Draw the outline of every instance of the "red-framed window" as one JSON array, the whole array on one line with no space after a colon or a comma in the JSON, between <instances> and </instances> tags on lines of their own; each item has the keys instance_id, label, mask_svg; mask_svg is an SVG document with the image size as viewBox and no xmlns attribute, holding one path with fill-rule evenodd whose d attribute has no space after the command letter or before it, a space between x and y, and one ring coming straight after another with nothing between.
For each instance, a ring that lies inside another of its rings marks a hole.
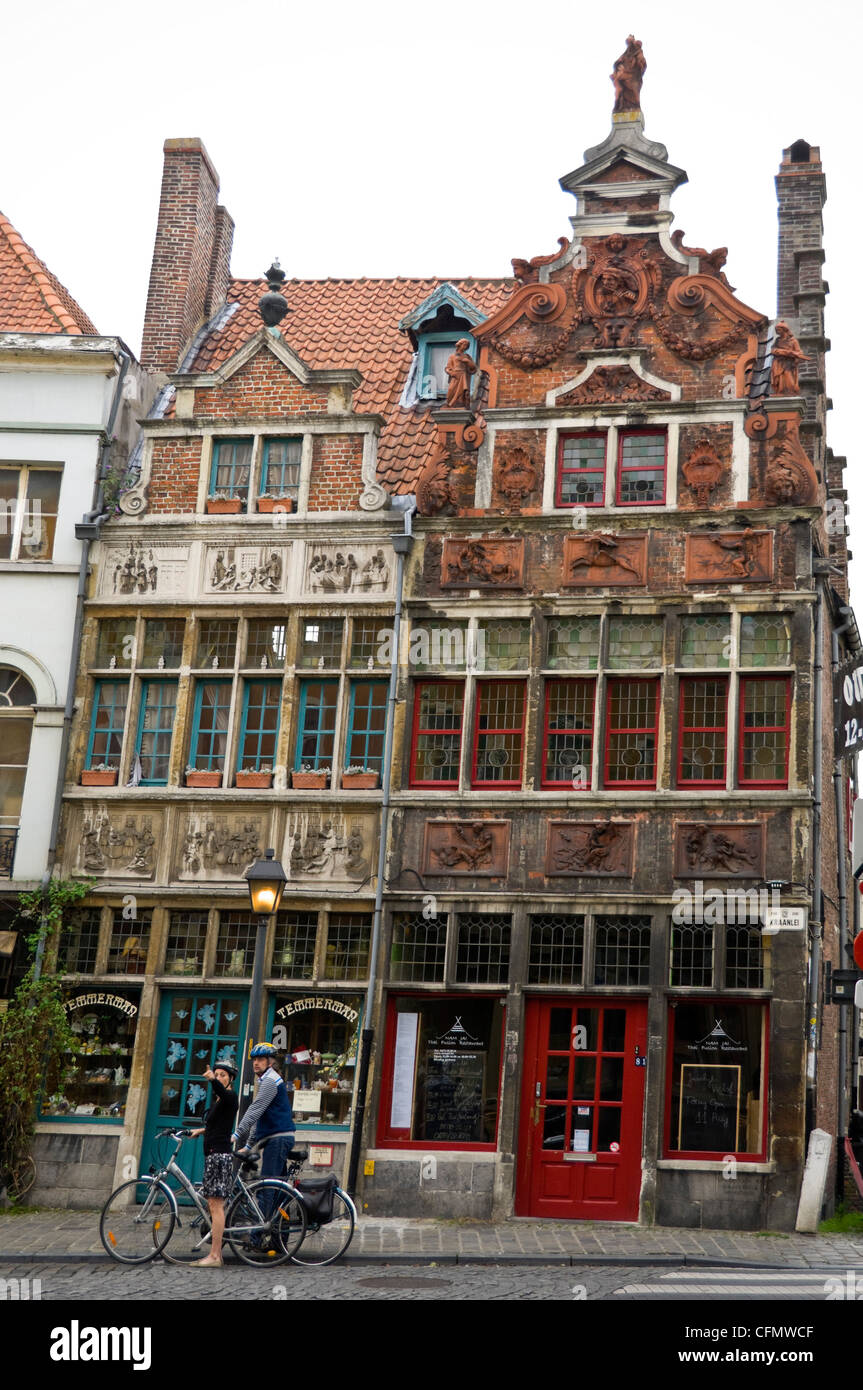
<instances>
[{"instance_id":1,"label":"red-framed window","mask_svg":"<svg viewBox=\"0 0 863 1390\"><path fill-rule=\"evenodd\" d=\"M572 786L579 782L585 789L590 789L592 760L595 702L595 682L589 679L547 680L544 719L542 785L550 787Z\"/></svg>"},{"instance_id":2,"label":"red-framed window","mask_svg":"<svg viewBox=\"0 0 863 1390\"><path fill-rule=\"evenodd\" d=\"M522 681L477 681L471 786L491 786L497 788L521 788L522 772L526 711L526 684Z\"/></svg>"},{"instance_id":3,"label":"red-framed window","mask_svg":"<svg viewBox=\"0 0 863 1390\"><path fill-rule=\"evenodd\" d=\"M766 1157L767 1123L769 1008L764 1001L738 1000L725 996L720 999L676 999L669 1005L664 1148L665 1156L687 1159L718 1160L733 1156L743 1161L756 1162Z\"/></svg>"},{"instance_id":4,"label":"red-framed window","mask_svg":"<svg viewBox=\"0 0 863 1390\"><path fill-rule=\"evenodd\" d=\"M618 454L616 503L620 506L659 505L665 503L666 487L667 433L663 430L629 429L620 431L618 438Z\"/></svg>"},{"instance_id":5,"label":"red-framed window","mask_svg":"<svg viewBox=\"0 0 863 1390\"><path fill-rule=\"evenodd\" d=\"M726 777L728 680L720 677L708 679L682 679L680 683L678 760L677 771L678 786L725 786Z\"/></svg>"},{"instance_id":6,"label":"red-framed window","mask_svg":"<svg viewBox=\"0 0 863 1390\"><path fill-rule=\"evenodd\" d=\"M660 683L658 679L636 680L621 678L609 680L606 693L604 783L606 787L636 785L647 788L656 787L656 778Z\"/></svg>"},{"instance_id":7,"label":"red-framed window","mask_svg":"<svg viewBox=\"0 0 863 1390\"><path fill-rule=\"evenodd\" d=\"M464 683L456 681L426 681L417 683L415 690L410 771L410 786L457 787L459 782L464 696Z\"/></svg>"},{"instance_id":8,"label":"red-framed window","mask_svg":"<svg viewBox=\"0 0 863 1390\"><path fill-rule=\"evenodd\" d=\"M740 685L739 734L739 785L768 788L787 786L790 739L790 679L786 677L742 677Z\"/></svg>"},{"instance_id":9,"label":"red-framed window","mask_svg":"<svg viewBox=\"0 0 863 1390\"><path fill-rule=\"evenodd\" d=\"M380 1146L406 1149L495 1151L497 1136L502 1069L502 1047L505 1012L499 995L401 994L388 998L377 1141Z\"/></svg>"},{"instance_id":10,"label":"red-framed window","mask_svg":"<svg viewBox=\"0 0 863 1390\"><path fill-rule=\"evenodd\" d=\"M558 450L555 505L559 507L592 506L603 506L605 493L606 457L607 434L601 433L561 434L558 443Z\"/></svg>"}]
</instances>

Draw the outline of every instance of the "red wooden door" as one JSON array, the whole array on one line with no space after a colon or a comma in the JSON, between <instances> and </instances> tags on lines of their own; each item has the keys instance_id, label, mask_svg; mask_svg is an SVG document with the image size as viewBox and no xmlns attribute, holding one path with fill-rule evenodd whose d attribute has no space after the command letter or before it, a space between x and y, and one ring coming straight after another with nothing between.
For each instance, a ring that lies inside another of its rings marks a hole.
<instances>
[{"instance_id":1,"label":"red wooden door","mask_svg":"<svg viewBox=\"0 0 863 1390\"><path fill-rule=\"evenodd\" d=\"M641 1172L647 1005L641 1000L529 1000L525 1020L526 1054L522 1097L516 1210L518 1214L563 1219L637 1221Z\"/></svg>"}]
</instances>

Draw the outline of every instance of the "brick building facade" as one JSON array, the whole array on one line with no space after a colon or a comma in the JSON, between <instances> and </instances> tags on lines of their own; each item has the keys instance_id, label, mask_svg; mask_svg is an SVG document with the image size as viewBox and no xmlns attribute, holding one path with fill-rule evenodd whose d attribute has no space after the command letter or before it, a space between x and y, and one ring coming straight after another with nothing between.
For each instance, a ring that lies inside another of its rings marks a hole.
<instances>
[{"instance_id":1,"label":"brick building facade","mask_svg":"<svg viewBox=\"0 0 863 1390\"><path fill-rule=\"evenodd\" d=\"M275 265L264 282L229 279L230 227L211 162L198 141L168 141L142 360L170 380L144 425L137 473L100 545L90 596L66 805L65 871L98 880L59 964L97 1033L134 1007L135 1039L97 1108L56 1097L54 1124L102 1124L117 1136L117 1161L144 1156L157 1126L201 1113L198 1059L239 1053L255 937L242 872L271 845L289 877L267 945L264 1031L280 1027L298 1121L340 1172L351 1131L360 1030L375 1030L360 1196L369 1213L622 1219L743 1228L793 1227L809 1117L837 1134L836 1057L819 977L813 1030L805 980L817 930L812 894L819 870L827 909L821 960L841 960L836 867L841 850L831 796L830 631L847 590L841 463L826 450L820 215L824 184L816 150L798 141L780 166L780 301L777 321L737 300L718 252L689 247L672 230L671 194L687 177L644 132L639 102L615 110L611 133L561 185L577 199L571 237L497 281L286 281ZM775 906L809 908L813 930L763 930L769 894ZM97 761L117 769L112 785L76 786ZM391 767L384 760L388 710L394 731ZM128 1003L92 1005L93 987Z\"/></svg>"}]
</instances>

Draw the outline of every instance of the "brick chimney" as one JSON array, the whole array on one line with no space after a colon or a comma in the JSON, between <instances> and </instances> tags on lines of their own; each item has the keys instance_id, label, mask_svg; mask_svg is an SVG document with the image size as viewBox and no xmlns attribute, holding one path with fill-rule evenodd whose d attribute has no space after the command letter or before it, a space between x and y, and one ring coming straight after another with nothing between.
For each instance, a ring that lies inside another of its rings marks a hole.
<instances>
[{"instance_id":1,"label":"brick chimney","mask_svg":"<svg viewBox=\"0 0 863 1390\"><path fill-rule=\"evenodd\" d=\"M234 223L224 208L218 205L219 177L201 140L197 138L167 139L164 146L164 162L158 219L142 341L141 365L170 374L176 371L200 324L214 314L225 300L230 272L230 258Z\"/></svg>"},{"instance_id":2,"label":"brick chimney","mask_svg":"<svg viewBox=\"0 0 863 1390\"><path fill-rule=\"evenodd\" d=\"M823 469L825 417L827 408L825 373L825 355L829 346L824 333L824 307L828 287L822 276L821 268L824 260L822 208L826 200L826 183L820 160L820 149L798 140L784 151L776 181L779 229L777 317L788 322L811 361L801 364L799 375L801 395L807 397L807 408L801 431L811 448L816 468Z\"/></svg>"}]
</instances>

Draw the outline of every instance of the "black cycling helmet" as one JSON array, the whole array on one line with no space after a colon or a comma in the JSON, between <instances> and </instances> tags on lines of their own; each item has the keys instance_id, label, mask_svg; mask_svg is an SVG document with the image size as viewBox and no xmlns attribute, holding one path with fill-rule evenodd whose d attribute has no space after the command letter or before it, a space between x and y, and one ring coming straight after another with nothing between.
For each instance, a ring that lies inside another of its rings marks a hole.
<instances>
[{"instance_id":1,"label":"black cycling helmet","mask_svg":"<svg viewBox=\"0 0 863 1390\"><path fill-rule=\"evenodd\" d=\"M229 1074L234 1081L238 1075L238 1068L233 1062L227 1061L221 1061L217 1060L212 1066L213 1071L220 1069Z\"/></svg>"}]
</instances>

